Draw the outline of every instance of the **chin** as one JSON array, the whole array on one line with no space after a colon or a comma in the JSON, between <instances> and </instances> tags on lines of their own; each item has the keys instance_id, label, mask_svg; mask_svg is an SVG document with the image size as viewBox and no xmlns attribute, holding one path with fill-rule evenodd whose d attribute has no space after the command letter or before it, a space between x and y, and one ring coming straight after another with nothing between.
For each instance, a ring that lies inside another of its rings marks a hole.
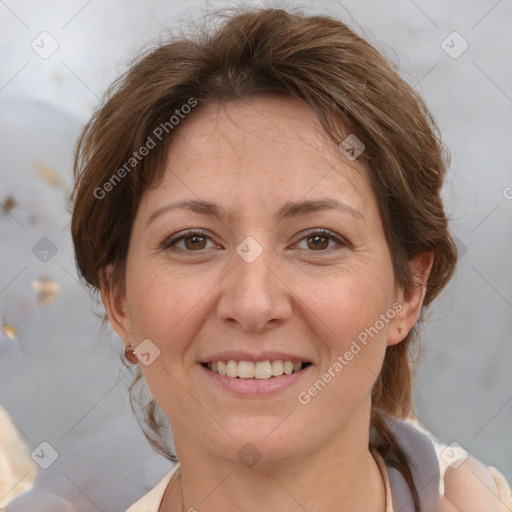
<instances>
[{"instance_id":1,"label":"chin","mask_svg":"<svg viewBox=\"0 0 512 512\"><path fill-rule=\"evenodd\" d=\"M306 434L286 427L286 420L282 415L247 418L241 418L223 423L231 436L227 434L222 436L222 440L214 441L215 445L220 448L219 455L224 458L228 458L233 464L242 464L248 467L262 468L270 468L285 462L289 464L289 459L298 456L298 449L305 449Z\"/></svg>"}]
</instances>

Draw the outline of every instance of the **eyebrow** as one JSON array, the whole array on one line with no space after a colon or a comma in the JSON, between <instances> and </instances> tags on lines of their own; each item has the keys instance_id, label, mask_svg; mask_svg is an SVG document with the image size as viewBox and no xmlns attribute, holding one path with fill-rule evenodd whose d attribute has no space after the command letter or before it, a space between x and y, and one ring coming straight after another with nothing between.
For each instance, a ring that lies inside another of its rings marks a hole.
<instances>
[{"instance_id":1,"label":"eyebrow","mask_svg":"<svg viewBox=\"0 0 512 512\"><path fill-rule=\"evenodd\" d=\"M366 222L362 214L346 203L337 199L331 198L314 200L307 200L299 202L286 202L275 214L275 220L278 222L286 218L290 218L318 211L332 209L346 213ZM226 217L226 212L222 207L213 202L202 200L190 200L186 199L179 201L170 203L159 208L150 215L147 221L146 226L150 224L156 217L169 210L182 209L187 209L195 213L207 216L213 216L220 220Z\"/></svg>"}]
</instances>

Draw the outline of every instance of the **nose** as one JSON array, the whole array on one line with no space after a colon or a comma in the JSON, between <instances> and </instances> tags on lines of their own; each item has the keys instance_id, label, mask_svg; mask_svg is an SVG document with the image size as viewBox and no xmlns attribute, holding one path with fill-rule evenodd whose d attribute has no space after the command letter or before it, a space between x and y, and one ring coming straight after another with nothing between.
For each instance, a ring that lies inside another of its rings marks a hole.
<instances>
[{"instance_id":1,"label":"nose","mask_svg":"<svg viewBox=\"0 0 512 512\"><path fill-rule=\"evenodd\" d=\"M233 267L222 283L223 288L218 307L218 314L222 321L243 327L245 330L262 332L271 328L276 327L292 316L291 292L286 283L286 277L283 277L272 251L268 247L263 249L260 255L253 261L242 252L233 254ZM256 250L252 245L251 251Z\"/></svg>"}]
</instances>

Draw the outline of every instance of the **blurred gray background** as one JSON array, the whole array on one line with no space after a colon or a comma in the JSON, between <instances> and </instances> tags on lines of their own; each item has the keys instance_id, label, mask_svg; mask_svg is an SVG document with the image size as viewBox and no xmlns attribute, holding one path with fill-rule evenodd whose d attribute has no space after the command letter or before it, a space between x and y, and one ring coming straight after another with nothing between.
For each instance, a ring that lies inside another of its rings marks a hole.
<instances>
[{"instance_id":1,"label":"blurred gray background","mask_svg":"<svg viewBox=\"0 0 512 512\"><path fill-rule=\"evenodd\" d=\"M0 323L0 405L6 410L30 450L41 450L41 442L49 443L58 456L48 469L40 469L34 490L23 499L13 500L8 511L35 510L121 511L152 487L172 466L150 449L126 402L126 389L131 377L116 355L121 341L109 330L103 332L96 314L101 311L76 278L65 198L72 185L72 158L76 138L106 89L144 45L185 21L201 16L205 9L233 5L225 2L179 2L159 0L78 0L56 1L0 0ZM461 256L455 277L428 314L423 330L423 351L416 392L416 412L422 424L447 444L455 441L488 465L495 465L512 482L512 122L512 0L447 1L405 0L360 0L303 2L309 13L323 13L343 19L400 66L403 77L422 94L434 114L453 159L443 193ZM298 6L294 1L259 5Z\"/></svg>"}]
</instances>

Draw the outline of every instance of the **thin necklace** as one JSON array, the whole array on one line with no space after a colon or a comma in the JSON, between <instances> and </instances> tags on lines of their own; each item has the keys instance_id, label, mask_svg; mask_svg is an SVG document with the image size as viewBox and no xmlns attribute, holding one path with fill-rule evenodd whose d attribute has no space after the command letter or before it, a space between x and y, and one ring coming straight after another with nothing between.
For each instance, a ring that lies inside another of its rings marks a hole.
<instances>
[{"instance_id":1,"label":"thin necklace","mask_svg":"<svg viewBox=\"0 0 512 512\"><path fill-rule=\"evenodd\" d=\"M172 506L171 512L174 510L173 502L172 497L174 493L174 487L179 485L181 489L181 493L177 493L181 495L181 502L178 509L184 512L184 497L183 492L182 477L181 466L179 466L175 475L174 474L166 489L163 496L158 509L158 512L167 512L168 505ZM166 508L164 511L164 504Z\"/></svg>"},{"instance_id":2,"label":"thin necklace","mask_svg":"<svg viewBox=\"0 0 512 512\"><path fill-rule=\"evenodd\" d=\"M181 491L181 501L180 508L182 512L185 512L184 507L184 500L183 483L182 478L181 465L178 469L179 475L179 480Z\"/></svg>"}]
</instances>

